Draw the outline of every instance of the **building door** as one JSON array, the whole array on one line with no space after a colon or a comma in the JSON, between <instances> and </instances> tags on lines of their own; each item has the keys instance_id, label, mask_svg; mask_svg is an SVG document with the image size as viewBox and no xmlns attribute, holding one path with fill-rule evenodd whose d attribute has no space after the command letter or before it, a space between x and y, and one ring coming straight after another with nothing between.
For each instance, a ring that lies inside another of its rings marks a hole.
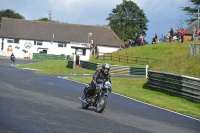
<instances>
[{"instance_id":1,"label":"building door","mask_svg":"<svg viewBox=\"0 0 200 133\"><path fill-rule=\"evenodd\" d=\"M76 55L76 65L79 65L79 62L80 58L79 60L80 56L78 55Z\"/></svg>"},{"instance_id":2,"label":"building door","mask_svg":"<svg viewBox=\"0 0 200 133\"><path fill-rule=\"evenodd\" d=\"M44 48L39 48L38 51L38 53L47 54L47 50L49 50Z\"/></svg>"}]
</instances>

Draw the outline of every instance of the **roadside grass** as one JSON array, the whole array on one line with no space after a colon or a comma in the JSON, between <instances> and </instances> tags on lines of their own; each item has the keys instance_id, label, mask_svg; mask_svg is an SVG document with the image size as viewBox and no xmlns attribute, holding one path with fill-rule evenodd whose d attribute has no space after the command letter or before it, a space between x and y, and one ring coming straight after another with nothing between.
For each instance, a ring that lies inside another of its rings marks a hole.
<instances>
[{"instance_id":1,"label":"roadside grass","mask_svg":"<svg viewBox=\"0 0 200 133\"><path fill-rule=\"evenodd\" d=\"M169 72L181 75L191 76L193 77L200 78L200 56L197 56L193 57L186 55L182 55L184 56L173 58L168 60L164 60L160 62L154 63L150 63L149 65L151 70L154 70L164 72Z\"/></svg>"},{"instance_id":2,"label":"roadside grass","mask_svg":"<svg viewBox=\"0 0 200 133\"><path fill-rule=\"evenodd\" d=\"M16 67L19 68L25 68L38 69L39 74L40 73L47 74L94 74L94 71L93 70L89 70L81 68L77 66L76 65L76 69L71 69L66 67L67 63L67 61L65 60L42 60L41 62L30 64L20 64L20 65Z\"/></svg>"},{"instance_id":3,"label":"roadside grass","mask_svg":"<svg viewBox=\"0 0 200 133\"><path fill-rule=\"evenodd\" d=\"M200 117L200 104L189 101L183 98L169 95L162 92L160 92L148 89L146 86L146 79L142 79L116 78L112 78L112 91L122 95L147 103L160 107L173 111L190 116L192 116L199 119ZM69 79L70 79L84 83L88 84L89 83L91 82L92 78L93 77L69 77Z\"/></svg>"}]
</instances>

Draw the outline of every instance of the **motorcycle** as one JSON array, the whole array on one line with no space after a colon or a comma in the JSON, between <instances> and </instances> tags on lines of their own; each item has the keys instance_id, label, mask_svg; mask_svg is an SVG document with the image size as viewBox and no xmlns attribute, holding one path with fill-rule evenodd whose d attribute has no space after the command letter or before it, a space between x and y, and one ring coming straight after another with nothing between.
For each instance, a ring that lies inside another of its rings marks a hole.
<instances>
[{"instance_id":1,"label":"motorcycle","mask_svg":"<svg viewBox=\"0 0 200 133\"><path fill-rule=\"evenodd\" d=\"M15 62L15 57L13 56L11 56L11 62L12 60L14 64Z\"/></svg>"},{"instance_id":2,"label":"motorcycle","mask_svg":"<svg viewBox=\"0 0 200 133\"><path fill-rule=\"evenodd\" d=\"M105 82L104 82L101 84L97 84L96 89L93 95L89 96L90 95L84 97L86 98L82 99L80 96L79 98L82 102L82 107L83 109L87 109L89 106L93 106L96 107L96 112L100 113L104 110L107 103L108 97L108 92L111 92L111 83L107 81ZM84 92L85 93L87 91L88 87L85 87Z\"/></svg>"}]
</instances>

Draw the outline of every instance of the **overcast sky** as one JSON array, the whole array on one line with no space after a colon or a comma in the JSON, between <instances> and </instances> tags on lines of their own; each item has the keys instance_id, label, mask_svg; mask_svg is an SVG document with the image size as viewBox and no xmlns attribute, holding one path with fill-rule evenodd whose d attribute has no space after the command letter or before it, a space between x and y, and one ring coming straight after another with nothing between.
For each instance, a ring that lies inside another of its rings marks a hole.
<instances>
[{"instance_id":1,"label":"overcast sky","mask_svg":"<svg viewBox=\"0 0 200 133\"><path fill-rule=\"evenodd\" d=\"M35 20L44 17L48 17L48 12L51 8L53 15L52 13L53 20L74 24L97 25L106 25L109 23L106 19L116 5L121 4L123 0L0 0L0 10L7 9L11 9L24 16L26 20ZM179 21L182 20L188 19L188 17L184 11L181 11L181 7L189 6L192 4L185 0L132 0L142 9L143 9L149 21L148 25L148 29L146 39L150 44L151 40L156 32L159 38L163 34L167 34L171 27L174 28ZM188 26L185 22L184 27Z\"/></svg>"}]
</instances>

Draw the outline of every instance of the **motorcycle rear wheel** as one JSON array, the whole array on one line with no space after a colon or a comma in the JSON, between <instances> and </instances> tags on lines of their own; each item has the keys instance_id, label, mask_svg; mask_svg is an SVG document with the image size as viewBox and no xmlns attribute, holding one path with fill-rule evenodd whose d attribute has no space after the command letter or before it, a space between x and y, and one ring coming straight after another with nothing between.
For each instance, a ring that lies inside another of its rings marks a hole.
<instances>
[{"instance_id":1,"label":"motorcycle rear wheel","mask_svg":"<svg viewBox=\"0 0 200 133\"><path fill-rule=\"evenodd\" d=\"M101 95L101 97L97 104L96 108L96 112L101 113L104 109L107 103L108 96L103 95L102 97Z\"/></svg>"}]
</instances>

